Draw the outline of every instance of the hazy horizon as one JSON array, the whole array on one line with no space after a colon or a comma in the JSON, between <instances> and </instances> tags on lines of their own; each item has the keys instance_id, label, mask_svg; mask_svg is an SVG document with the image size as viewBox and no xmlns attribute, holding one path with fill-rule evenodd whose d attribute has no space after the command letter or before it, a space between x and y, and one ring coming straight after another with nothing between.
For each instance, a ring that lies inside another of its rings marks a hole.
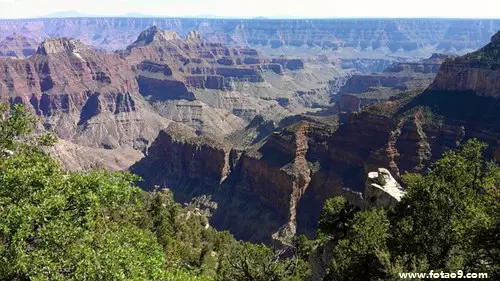
<instances>
[{"instance_id":1,"label":"hazy horizon","mask_svg":"<svg viewBox=\"0 0 500 281\"><path fill-rule=\"evenodd\" d=\"M277 0L273 1L261 0L235 2L228 0L111 0L104 1L96 0L77 1L73 0L47 0L43 1L31 0L0 0L0 19L14 19L48 17L117 17L121 16L142 17L195 17L238 18L254 18L263 17L273 19L359 18L420 18L445 19L449 18L466 19L500 19L499 6L496 0L479 0L472 2L422 0L411 2L392 0L369 1L365 0L333 1L316 0L300 1L293 1Z\"/></svg>"}]
</instances>

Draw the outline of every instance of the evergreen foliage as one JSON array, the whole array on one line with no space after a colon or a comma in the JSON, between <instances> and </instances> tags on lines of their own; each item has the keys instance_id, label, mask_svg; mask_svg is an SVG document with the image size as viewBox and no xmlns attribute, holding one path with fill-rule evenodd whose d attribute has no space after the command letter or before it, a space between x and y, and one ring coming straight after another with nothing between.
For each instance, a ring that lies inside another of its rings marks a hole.
<instances>
[{"instance_id":1,"label":"evergreen foliage","mask_svg":"<svg viewBox=\"0 0 500 281\"><path fill-rule=\"evenodd\" d=\"M133 184L139 179L130 173L101 171L79 172L65 172L59 164L43 151L43 147L54 143L55 139L47 135L38 135L33 132L34 119L18 104L9 113L7 107L2 107L0 113L0 173L0 280L173 280L184 281L219 280L302 280L299 270L307 271L307 264L294 258L285 258L263 245L255 245L236 241L228 232L219 232L206 225L207 219L202 215L184 209L174 201L171 193L167 190L146 193Z\"/></svg>"},{"instance_id":2,"label":"evergreen foliage","mask_svg":"<svg viewBox=\"0 0 500 281\"><path fill-rule=\"evenodd\" d=\"M496 279L500 278L500 204L500 166L483 158L483 153L486 148L484 143L472 139L463 145L459 151L447 151L425 175L407 174L403 177L407 188L407 193L399 204L389 210L366 210L356 213L353 217L346 220L346 212L341 199L331 199L326 202L319 224L319 233L323 238L327 234L331 234L328 243L334 242L331 262L324 280L398 280L398 273L403 272L456 272L460 270L473 273L487 272L490 278ZM323 227L329 223L337 227Z\"/></svg>"},{"instance_id":3,"label":"evergreen foliage","mask_svg":"<svg viewBox=\"0 0 500 281\"><path fill-rule=\"evenodd\" d=\"M403 177L407 192L400 203L388 210L378 209L358 210L340 196L327 200L318 223L318 232L314 240L309 240L304 236L295 237L293 246L279 250L235 240L230 234L207 227L207 217L195 210L182 208L167 189L146 193L134 185L138 178L130 173L94 170L89 172L67 172L53 159L43 151L43 147L54 143L55 139L48 135L34 134L33 129L34 119L19 105L9 111L5 106L0 109L0 261L0 280L101 280L260 281L287 281L310 280L317 249L328 249L330 258L323 280L398 280L398 272L458 271L488 273L491 280L500 280L500 166L482 157L487 145L476 140L470 140L458 151L447 151L425 175L407 174Z\"/></svg>"}]
</instances>

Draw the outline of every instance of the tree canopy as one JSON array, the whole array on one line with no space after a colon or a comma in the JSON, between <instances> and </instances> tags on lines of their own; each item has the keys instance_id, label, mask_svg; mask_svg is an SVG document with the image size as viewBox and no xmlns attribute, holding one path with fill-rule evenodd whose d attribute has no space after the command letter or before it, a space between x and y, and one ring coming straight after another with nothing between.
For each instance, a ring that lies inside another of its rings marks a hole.
<instances>
[{"instance_id":1,"label":"tree canopy","mask_svg":"<svg viewBox=\"0 0 500 281\"><path fill-rule=\"evenodd\" d=\"M167 189L146 193L136 186L137 177L127 172L111 172L99 170L84 172L68 172L54 159L44 152L43 148L54 143L56 138L33 131L37 121L20 105L16 105L11 110L3 105L0 110L0 280L167 280L190 281L213 280L302 280L307 273L307 263L288 257L263 245L256 245L236 241L228 232L220 232L206 226L207 218L183 208L173 200L172 193Z\"/></svg>"},{"instance_id":2,"label":"tree canopy","mask_svg":"<svg viewBox=\"0 0 500 281\"><path fill-rule=\"evenodd\" d=\"M403 177L407 193L395 207L387 210L365 210L349 216L351 208L341 199L331 199L326 202L319 224L319 237L329 237L327 243L333 243L331 258L324 280L398 280L398 272L427 272L431 271L452 273L461 270L472 273L488 273L490 278L500 279L500 168L496 163L486 160L483 156L486 145L478 140L472 139L462 145L460 151L447 151L424 175L416 174L407 174ZM320 244L325 243L323 239Z\"/></svg>"}]
</instances>

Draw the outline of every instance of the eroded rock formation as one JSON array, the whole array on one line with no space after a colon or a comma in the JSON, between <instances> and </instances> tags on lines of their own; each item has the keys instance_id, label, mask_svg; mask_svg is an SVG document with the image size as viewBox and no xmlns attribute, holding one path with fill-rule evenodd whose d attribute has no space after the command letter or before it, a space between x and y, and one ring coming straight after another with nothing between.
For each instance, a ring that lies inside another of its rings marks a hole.
<instances>
[{"instance_id":1,"label":"eroded rock formation","mask_svg":"<svg viewBox=\"0 0 500 281\"><path fill-rule=\"evenodd\" d=\"M140 34L136 41L125 51L118 53L97 52L83 44L80 40L71 38L45 39L32 57L21 60L4 59L0 61L0 103L23 103L28 105L34 113L42 117L42 122L45 129L54 131L59 138L73 142L78 146L93 148L116 149L126 147L143 150L155 139L159 131L167 126L172 120L186 124L196 129L196 134L206 134L219 139L241 129L259 113L276 120L319 102L327 101L330 89L328 73L321 77L305 77L302 81L310 80L323 83L312 89L298 84L286 84L284 75L308 74L301 60L283 57L274 62L259 55L257 51L247 48L230 48L222 44L203 41L197 31L191 32L185 41L172 32L163 31L155 26ZM81 161L83 166L90 167L94 160ZM72 168L79 161L67 160ZM276 85L268 89L268 80ZM301 93L294 101L295 92Z\"/></svg>"},{"instance_id":2,"label":"eroded rock formation","mask_svg":"<svg viewBox=\"0 0 500 281\"><path fill-rule=\"evenodd\" d=\"M115 54L104 54L96 53L76 39L62 38L45 40L39 47L34 55L26 59L0 59L0 103L24 103L37 115L41 117L41 121L45 129L52 131L60 138L91 148L115 149L126 146L140 150L148 146L156 137L159 130L167 126L171 121L155 114L139 94L134 72L130 68L126 61Z\"/></svg>"},{"instance_id":3,"label":"eroded rock formation","mask_svg":"<svg viewBox=\"0 0 500 281\"><path fill-rule=\"evenodd\" d=\"M498 39L500 36L500 32L491 37L491 42L479 50L446 62L442 66L441 70L428 90L433 91L453 91L464 92L471 91L480 96L500 98L500 93L498 89L500 88L500 43Z\"/></svg>"},{"instance_id":4,"label":"eroded rock formation","mask_svg":"<svg viewBox=\"0 0 500 281\"><path fill-rule=\"evenodd\" d=\"M307 64L302 60L297 58L281 57L273 59L264 57L254 49L238 47L229 47L221 43L211 43L203 39L198 31L191 31L185 40L176 35L153 26L140 34L137 40L124 51L119 52L134 68L137 72L140 91L158 109L160 114L168 118L178 116L187 124L194 125L196 129L216 135L224 135L240 129L257 115L262 115L275 120L294 113L301 113L311 107L328 104L331 93L338 90L339 85L331 82L341 78L344 74L332 63L321 63L317 61ZM186 112L198 112L198 115L184 114ZM181 109L179 100L183 100ZM220 127L229 128L222 131ZM205 109L199 112L200 107Z\"/></svg>"},{"instance_id":5,"label":"eroded rock formation","mask_svg":"<svg viewBox=\"0 0 500 281\"><path fill-rule=\"evenodd\" d=\"M392 206L400 202L405 193L403 189L399 183L393 178L391 174L387 169L383 168L379 168L377 172L369 172L367 178L365 185L364 197L365 201L365 208L369 208L388 207Z\"/></svg>"},{"instance_id":6,"label":"eroded rock formation","mask_svg":"<svg viewBox=\"0 0 500 281\"><path fill-rule=\"evenodd\" d=\"M14 34L8 36L0 42L0 57L5 56L5 57L22 58L28 57L34 54L39 44L33 39L14 33Z\"/></svg>"},{"instance_id":7,"label":"eroded rock formation","mask_svg":"<svg viewBox=\"0 0 500 281\"><path fill-rule=\"evenodd\" d=\"M65 168L69 170L77 170L104 169L114 171L126 170L136 162L140 160L143 156L140 151L126 146L113 149L94 148L76 144L76 143L69 141L61 139L52 147L47 148L47 152L59 159Z\"/></svg>"},{"instance_id":8,"label":"eroded rock formation","mask_svg":"<svg viewBox=\"0 0 500 281\"><path fill-rule=\"evenodd\" d=\"M422 91L428 87L433 81L441 65L446 59L453 58L453 55L433 54L430 58L412 62L402 62L391 65L381 72L361 75L357 74L349 78L346 83L332 99L337 102L338 111L345 112L359 111L359 109L369 103L385 101L404 91Z\"/></svg>"}]
</instances>

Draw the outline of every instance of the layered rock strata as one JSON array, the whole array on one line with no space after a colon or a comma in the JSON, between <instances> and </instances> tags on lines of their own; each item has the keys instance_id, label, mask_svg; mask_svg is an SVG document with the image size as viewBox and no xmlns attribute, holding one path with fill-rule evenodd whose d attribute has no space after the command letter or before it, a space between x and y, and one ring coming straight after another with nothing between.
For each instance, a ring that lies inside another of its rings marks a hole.
<instances>
[{"instance_id":1,"label":"layered rock strata","mask_svg":"<svg viewBox=\"0 0 500 281\"><path fill-rule=\"evenodd\" d=\"M288 57L266 58L254 49L238 47L229 47L221 43L212 43L202 39L199 31L192 31L182 40L176 33L162 30L154 26L141 33L135 42L118 53L132 65L137 74L140 92L160 110L159 114L171 119L173 115L181 115L186 124L200 124L196 129L216 135L225 135L241 128L259 114L277 120L285 116L306 111L311 107L328 104L331 93L337 91L340 86L333 82L345 75L332 63L311 62L307 64L301 59ZM171 104L178 104L182 99L182 108L191 106L191 111L195 111L202 105L205 112L198 116L183 115L184 110L175 108ZM212 124L214 119L219 120L222 127L231 128L231 130L221 130ZM225 118L214 117L221 115L228 116Z\"/></svg>"},{"instance_id":2,"label":"layered rock strata","mask_svg":"<svg viewBox=\"0 0 500 281\"><path fill-rule=\"evenodd\" d=\"M23 103L35 114L39 116L45 129L62 139L91 148L116 149L122 147L131 147L139 150L144 149L156 138L159 130L167 126L171 121L161 117L152 111L150 107L139 94L134 72L130 68L126 61L115 54L104 54L96 53L75 38L46 39L38 48L34 55L26 59L0 59L0 103Z\"/></svg>"},{"instance_id":3,"label":"layered rock strata","mask_svg":"<svg viewBox=\"0 0 500 281\"><path fill-rule=\"evenodd\" d=\"M500 94L499 90L500 86L500 32L491 37L491 42L479 50L446 62L442 65L441 69L429 89L431 91L453 91L462 92L473 91L477 96L499 98Z\"/></svg>"},{"instance_id":4,"label":"layered rock strata","mask_svg":"<svg viewBox=\"0 0 500 281\"><path fill-rule=\"evenodd\" d=\"M31 56L35 53L38 46L38 43L33 39L20 35L14 33L4 39L0 42L0 57L24 58Z\"/></svg>"},{"instance_id":5,"label":"layered rock strata","mask_svg":"<svg viewBox=\"0 0 500 281\"><path fill-rule=\"evenodd\" d=\"M453 55L433 54L430 58L412 62L402 62L391 65L381 72L362 75L357 74L350 77L347 81L345 85L341 87L337 95L333 96L333 101L336 101L337 105L339 111L344 112L358 111L367 104L375 102L386 101L400 93L406 91L424 90L432 83L441 65L446 59L453 58Z\"/></svg>"}]
</instances>

